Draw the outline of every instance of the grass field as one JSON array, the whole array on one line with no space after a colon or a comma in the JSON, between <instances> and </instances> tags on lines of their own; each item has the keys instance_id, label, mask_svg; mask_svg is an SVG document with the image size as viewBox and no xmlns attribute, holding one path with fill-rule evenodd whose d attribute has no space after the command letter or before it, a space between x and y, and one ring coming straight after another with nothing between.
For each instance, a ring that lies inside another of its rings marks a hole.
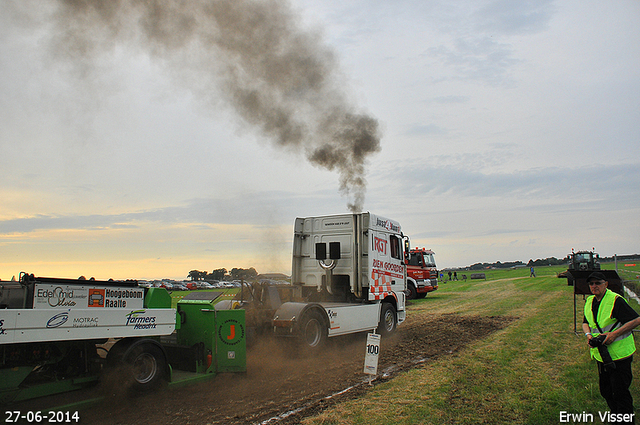
<instances>
[{"instance_id":1,"label":"grass field","mask_svg":"<svg viewBox=\"0 0 640 425\"><path fill-rule=\"evenodd\" d=\"M517 318L507 327L453 355L445 356L405 373L390 381L373 387L365 396L334 406L317 416L303 420L307 424L559 424L561 411L578 414L591 413L595 420L577 423L600 423L598 412L605 412L609 409L599 393L595 363L590 360L584 335L574 333L573 288L566 284L566 280L555 276L565 267L536 267L537 278L529 278L529 269L486 271L487 280L472 280L441 283L439 289L422 300L414 300L408 308L408 315L433 315L452 313L463 315L508 316ZM626 280L640 275L640 266L629 267L619 264L620 273ZM631 384L636 406L640 401L638 378ZM579 332L582 315L583 296L577 297ZM636 356L633 375L640 377L640 356ZM631 305L640 312L640 306L632 300ZM612 269L614 264L604 264L603 268ZM636 334L636 346L640 338L640 334Z\"/></svg>"}]
</instances>

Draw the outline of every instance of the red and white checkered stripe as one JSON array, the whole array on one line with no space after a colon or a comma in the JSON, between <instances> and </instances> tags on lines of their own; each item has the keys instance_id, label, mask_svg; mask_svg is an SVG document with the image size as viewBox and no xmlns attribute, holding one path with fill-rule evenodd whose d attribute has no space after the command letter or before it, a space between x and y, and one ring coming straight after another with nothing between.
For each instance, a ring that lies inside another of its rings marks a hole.
<instances>
[{"instance_id":1,"label":"red and white checkered stripe","mask_svg":"<svg viewBox=\"0 0 640 425\"><path fill-rule=\"evenodd\" d=\"M371 279L372 285L370 286L369 295L369 300L379 300L383 299L388 296L393 294L391 287L391 282L392 278L389 274L376 270L372 270Z\"/></svg>"}]
</instances>

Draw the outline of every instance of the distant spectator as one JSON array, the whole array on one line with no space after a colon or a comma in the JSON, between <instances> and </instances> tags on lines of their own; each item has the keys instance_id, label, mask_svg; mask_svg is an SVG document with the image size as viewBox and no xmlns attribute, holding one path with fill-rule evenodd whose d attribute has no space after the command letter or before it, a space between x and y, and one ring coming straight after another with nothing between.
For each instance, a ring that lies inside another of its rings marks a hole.
<instances>
[{"instance_id":1,"label":"distant spectator","mask_svg":"<svg viewBox=\"0 0 640 425\"><path fill-rule=\"evenodd\" d=\"M450 270L448 273L449 281L453 280L452 279L452 273Z\"/></svg>"},{"instance_id":2,"label":"distant spectator","mask_svg":"<svg viewBox=\"0 0 640 425\"><path fill-rule=\"evenodd\" d=\"M453 280L458 281L457 274L457 273L455 270L453 273Z\"/></svg>"},{"instance_id":3,"label":"distant spectator","mask_svg":"<svg viewBox=\"0 0 640 425\"><path fill-rule=\"evenodd\" d=\"M533 266L530 269L530 277L536 277L535 270Z\"/></svg>"}]
</instances>

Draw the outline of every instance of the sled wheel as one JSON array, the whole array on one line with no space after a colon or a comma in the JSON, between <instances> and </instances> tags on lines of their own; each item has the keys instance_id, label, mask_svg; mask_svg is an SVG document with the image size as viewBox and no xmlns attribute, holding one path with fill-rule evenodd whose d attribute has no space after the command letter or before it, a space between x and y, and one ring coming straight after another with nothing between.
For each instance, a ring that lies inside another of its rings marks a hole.
<instances>
[{"instance_id":1,"label":"sled wheel","mask_svg":"<svg viewBox=\"0 0 640 425\"><path fill-rule=\"evenodd\" d=\"M166 360L163 351L156 345L148 343L133 346L124 356L124 362L128 367L132 383L132 387L139 391L150 391L160 386L164 380L166 365Z\"/></svg>"}]
</instances>

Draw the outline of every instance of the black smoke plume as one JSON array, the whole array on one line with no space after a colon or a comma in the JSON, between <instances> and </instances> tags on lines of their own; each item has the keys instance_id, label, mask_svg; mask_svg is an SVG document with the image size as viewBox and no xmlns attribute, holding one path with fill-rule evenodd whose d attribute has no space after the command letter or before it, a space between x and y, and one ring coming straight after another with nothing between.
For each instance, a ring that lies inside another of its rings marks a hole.
<instances>
[{"instance_id":1,"label":"black smoke plume","mask_svg":"<svg viewBox=\"0 0 640 425\"><path fill-rule=\"evenodd\" d=\"M242 118L282 148L302 152L312 164L339 173L340 191L348 200L348 208L355 213L362 210L366 186L365 169L367 156L380 150L380 135L377 120L358 112L346 98L334 55L316 32L303 29L298 18L285 0L56 0L54 44L58 52L75 60L89 62L96 56L120 44L137 49L158 59L169 68L176 81L202 99L215 103L210 97L220 93Z\"/></svg>"}]
</instances>

